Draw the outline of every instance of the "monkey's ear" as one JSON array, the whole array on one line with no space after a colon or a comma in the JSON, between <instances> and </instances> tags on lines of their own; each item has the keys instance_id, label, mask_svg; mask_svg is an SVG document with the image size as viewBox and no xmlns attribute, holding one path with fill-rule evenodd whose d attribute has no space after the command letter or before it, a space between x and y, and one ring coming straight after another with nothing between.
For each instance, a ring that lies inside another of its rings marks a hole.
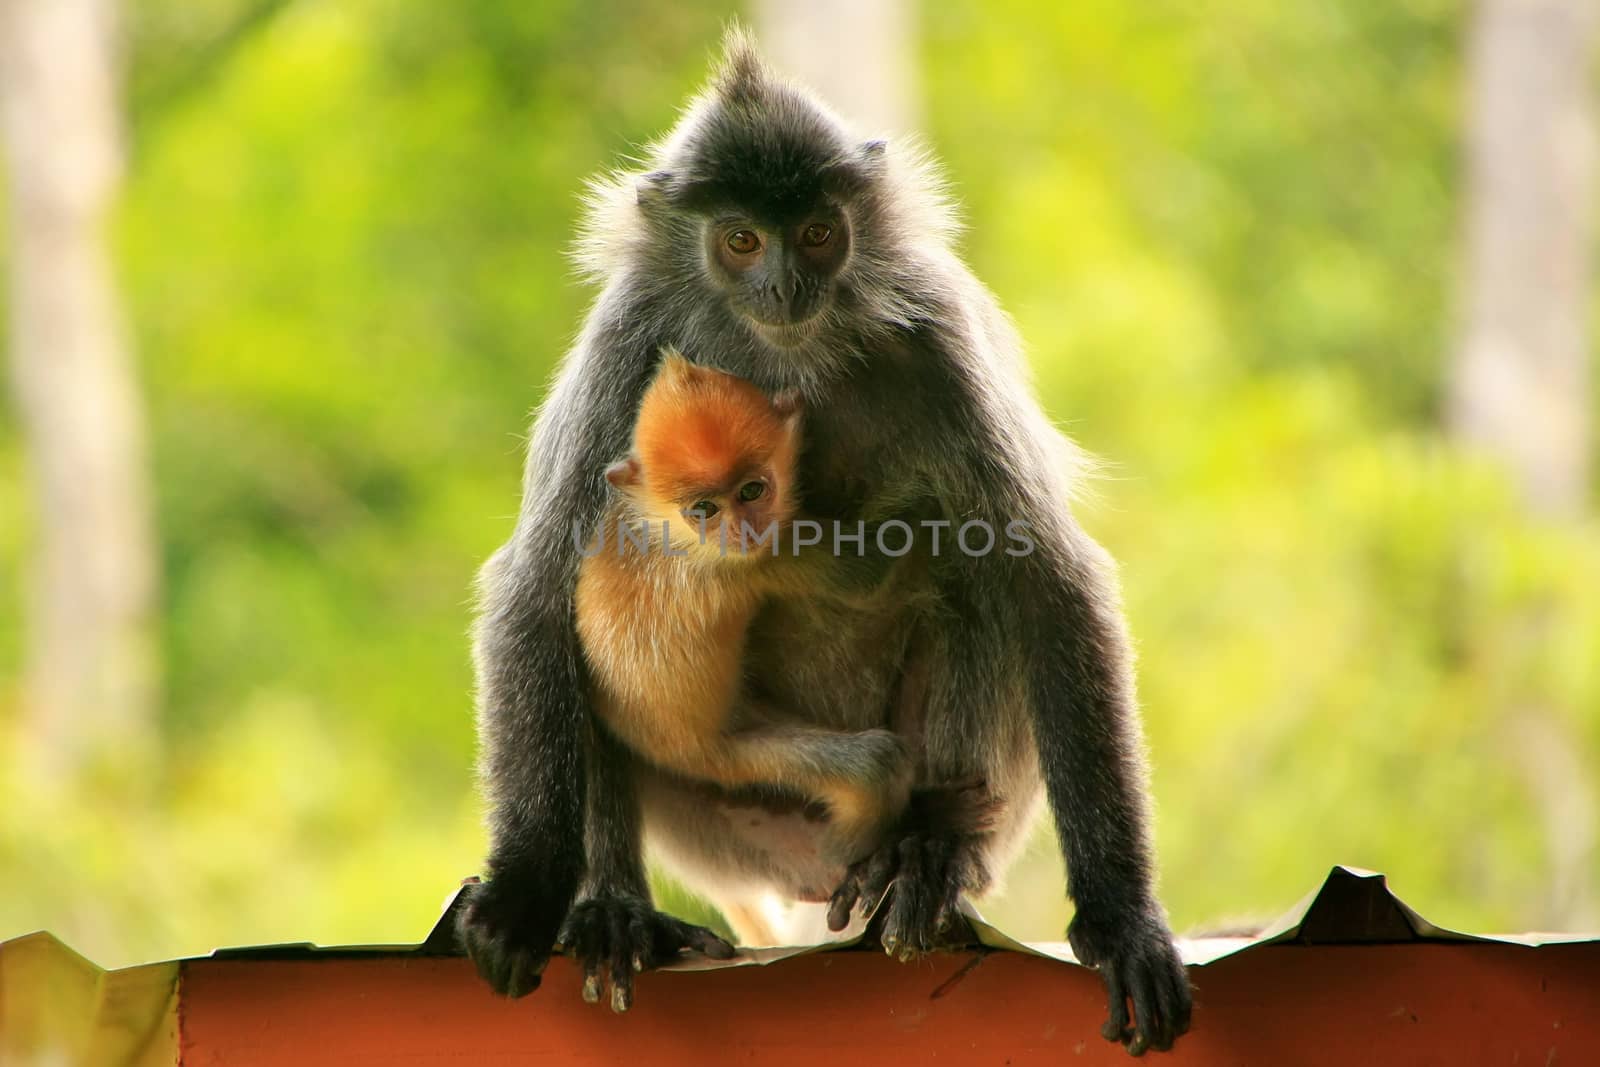
<instances>
[{"instance_id":1,"label":"monkey's ear","mask_svg":"<svg viewBox=\"0 0 1600 1067\"><path fill-rule=\"evenodd\" d=\"M665 171L654 171L643 175L639 180L636 190L637 203L644 212L650 213L669 205L672 199L674 179L672 173Z\"/></svg>"},{"instance_id":2,"label":"monkey's ear","mask_svg":"<svg viewBox=\"0 0 1600 1067\"><path fill-rule=\"evenodd\" d=\"M657 372L659 377L666 380L685 380L695 377L701 370L672 346L664 346L661 352L661 360Z\"/></svg>"},{"instance_id":3,"label":"monkey's ear","mask_svg":"<svg viewBox=\"0 0 1600 1067\"><path fill-rule=\"evenodd\" d=\"M671 209L705 212L717 199L716 187L711 183L689 179L668 171L654 171L642 175L636 188L636 199L641 210L648 215Z\"/></svg>"},{"instance_id":4,"label":"monkey's ear","mask_svg":"<svg viewBox=\"0 0 1600 1067\"><path fill-rule=\"evenodd\" d=\"M619 488L626 488L636 485L640 479L640 466L636 457L630 456L611 464L605 471L606 480L612 485Z\"/></svg>"},{"instance_id":5,"label":"monkey's ear","mask_svg":"<svg viewBox=\"0 0 1600 1067\"><path fill-rule=\"evenodd\" d=\"M797 388L786 388L774 394L771 399L772 410L784 419L804 413L804 400L802 392Z\"/></svg>"},{"instance_id":6,"label":"monkey's ear","mask_svg":"<svg viewBox=\"0 0 1600 1067\"><path fill-rule=\"evenodd\" d=\"M780 417L784 433L791 438L799 434L804 411L804 400L800 389L788 388L773 395L771 405L775 413Z\"/></svg>"},{"instance_id":7,"label":"monkey's ear","mask_svg":"<svg viewBox=\"0 0 1600 1067\"><path fill-rule=\"evenodd\" d=\"M855 151L825 167L821 176L824 189L832 195L846 199L856 196L881 180L886 168L886 142L882 140L870 140L859 145Z\"/></svg>"}]
</instances>

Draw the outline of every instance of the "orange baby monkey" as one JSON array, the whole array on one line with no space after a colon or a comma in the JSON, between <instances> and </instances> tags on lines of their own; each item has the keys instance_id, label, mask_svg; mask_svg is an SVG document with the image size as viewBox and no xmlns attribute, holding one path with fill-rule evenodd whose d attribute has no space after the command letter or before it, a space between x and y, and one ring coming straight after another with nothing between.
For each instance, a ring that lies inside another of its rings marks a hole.
<instances>
[{"instance_id":1,"label":"orange baby monkey","mask_svg":"<svg viewBox=\"0 0 1600 1067\"><path fill-rule=\"evenodd\" d=\"M827 804L833 849L844 863L858 858L905 803L912 772L902 740L886 729L846 732L776 719L743 693L742 668L746 631L767 596L788 588L814 588L817 580L805 557L795 557L789 541L798 495L795 477L801 418L799 395L789 392L770 398L744 379L696 365L669 350L641 402L630 455L609 467L605 476L619 492L605 515L598 544L582 562L576 590L577 628L594 686L596 711L611 732L636 753L661 769L728 787L772 785Z\"/></svg>"}]
</instances>

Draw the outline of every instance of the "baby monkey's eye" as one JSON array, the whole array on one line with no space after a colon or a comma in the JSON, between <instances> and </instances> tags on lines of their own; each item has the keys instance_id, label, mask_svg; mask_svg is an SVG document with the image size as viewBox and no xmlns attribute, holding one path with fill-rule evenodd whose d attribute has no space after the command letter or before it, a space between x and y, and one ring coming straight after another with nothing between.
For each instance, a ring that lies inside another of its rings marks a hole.
<instances>
[{"instance_id":1,"label":"baby monkey's eye","mask_svg":"<svg viewBox=\"0 0 1600 1067\"><path fill-rule=\"evenodd\" d=\"M831 238L832 230L828 225L820 223L813 223L805 228L801 236L804 244L815 247L823 245Z\"/></svg>"},{"instance_id":2,"label":"baby monkey's eye","mask_svg":"<svg viewBox=\"0 0 1600 1067\"><path fill-rule=\"evenodd\" d=\"M747 502L754 501L762 497L766 490L765 484L757 479L746 483L739 488L738 495L740 500Z\"/></svg>"},{"instance_id":3,"label":"baby monkey's eye","mask_svg":"<svg viewBox=\"0 0 1600 1067\"><path fill-rule=\"evenodd\" d=\"M716 515L720 509L716 503L708 499L697 501L684 513L687 518L705 521Z\"/></svg>"},{"instance_id":4,"label":"baby monkey's eye","mask_svg":"<svg viewBox=\"0 0 1600 1067\"><path fill-rule=\"evenodd\" d=\"M754 232L747 230L737 230L729 235L726 239L727 247L736 254L743 255L751 254L761 248L761 240Z\"/></svg>"}]
</instances>

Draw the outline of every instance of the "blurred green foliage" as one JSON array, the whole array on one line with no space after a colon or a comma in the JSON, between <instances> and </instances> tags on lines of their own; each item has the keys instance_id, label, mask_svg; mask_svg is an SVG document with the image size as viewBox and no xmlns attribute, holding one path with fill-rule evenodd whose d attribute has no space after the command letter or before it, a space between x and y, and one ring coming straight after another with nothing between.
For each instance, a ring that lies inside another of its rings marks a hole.
<instances>
[{"instance_id":1,"label":"blurred green foliage","mask_svg":"<svg viewBox=\"0 0 1600 1067\"><path fill-rule=\"evenodd\" d=\"M1525 517L1495 472L1451 450L1436 425L1456 253L1463 5L1453 0L1350 4L965 1L925 5L921 44L927 134L966 209L965 254L1019 320L1047 409L1110 467L1082 518L1121 560L1141 664L1166 900L1178 927L1283 910L1338 861L1383 869L1430 919L1479 929L1540 926L1553 839L1511 750L1513 712L1533 702L1558 717L1600 774L1600 542L1594 525L1552 527ZM162 632L169 689L162 764L53 789L19 772L0 778L0 937L44 925L106 964L275 940L394 942L419 939L457 878L475 871L484 846L475 794L467 630L472 572L511 529L527 418L586 305L565 259L583 178L665 129L699 79L731 5L391 0L133 0L129 11L131 160L117 244L153 427L167 590ZM1021 937L1059 938L1068 911L1050 834L1043 832L990 913ZM29 524L17 425L1 413L0 594L16 605ZM0 720L16 718L21 618L0 611Z\"/></svg>"}]
</instances>

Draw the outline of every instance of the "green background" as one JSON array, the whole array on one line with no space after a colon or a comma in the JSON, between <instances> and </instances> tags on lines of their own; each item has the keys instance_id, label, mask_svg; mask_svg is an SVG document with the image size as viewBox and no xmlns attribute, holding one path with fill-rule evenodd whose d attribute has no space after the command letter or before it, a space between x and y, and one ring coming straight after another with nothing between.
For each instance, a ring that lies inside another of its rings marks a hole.
<instances>
[{"instance_id":1,"label":"green background","mask_svg":"<svg viewBox=\"0 0 1600 1067\"><path fill-rule=\"evenodd\" d=\"M1398 893L1437 923L1480 930L1526 930L1561 920L1546 903L1555 835L1514 752L1516 710L1532 702L1558 718L1589 760L1600 744L1600 543L1594 524L1528 518L1502 476L1451 446L1438 417L1460 251L1463 4L1446 0L1240 0L1213 6L1167 0L924 4L918 43L924 129L964 207L963 253L1017 319L1049 414L1107 466L1080 518L1122 560L1151 752L1164 899L1179 929L1278 914L1340 862L1387 870ZM420 939L459 877L476 872L485 844L476 794L467 632L473 571L511 530L527 422L589 299L566 260L583 180L665 129L703 74L731 4L349 0L278 4L245 34L223 34L242 5L224 0L144 0L129 7L130 171L115 242L153 433L165 595L160 631L167 684L159 757L46 789L0 769L0 938L45 926L108 966L258 941L389 942ZM15 411L0 413L0 723L16 721L29 504ZM1069 912L1053 840L1044 827L988 914L1017 937L1059 939Z\"/></svg>"}]
</instances>

